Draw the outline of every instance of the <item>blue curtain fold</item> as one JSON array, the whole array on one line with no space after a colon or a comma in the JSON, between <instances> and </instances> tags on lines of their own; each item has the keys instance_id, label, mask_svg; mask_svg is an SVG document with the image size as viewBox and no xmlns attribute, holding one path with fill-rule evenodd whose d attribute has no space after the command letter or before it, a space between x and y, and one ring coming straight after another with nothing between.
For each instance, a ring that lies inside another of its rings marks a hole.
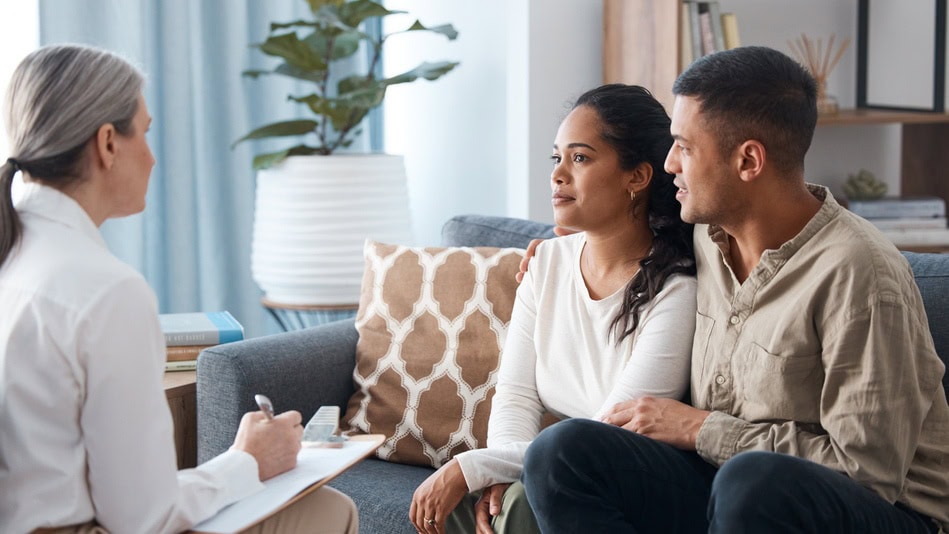
<instances>
[{"instance_id":1,"label":"blue curtain fold","mask_svg":"<svg viewBox=\"0 0 949 534\"><path fill-rule=\"evenodd\" d=\"M40 44L73 42L93 45L114 51L138 65L147 75L145 96L153 122L147 138L158 162L153 170L144 213L103 224L102 231L112 252L142 272L157 294L161 312L229 310L244 325L246 338L279 330L260 304L261 292L250 276L250 248L254 206L255 175L250 164L254 154L287 146L293 139L255 141L230 148L233 142L253 128L270 122L308 116L304 107L290 102L285 97L310 93L303 84L278 76L251 79L240 76L247 69L273 68L279 62L248 45L265 41L271 22L285 22L305 17L309 9L303 0L40 0ZM349 149L363 151L379 147L370 141L371 122L363 127L363 136Z\"/></svg>"}]
</instances>

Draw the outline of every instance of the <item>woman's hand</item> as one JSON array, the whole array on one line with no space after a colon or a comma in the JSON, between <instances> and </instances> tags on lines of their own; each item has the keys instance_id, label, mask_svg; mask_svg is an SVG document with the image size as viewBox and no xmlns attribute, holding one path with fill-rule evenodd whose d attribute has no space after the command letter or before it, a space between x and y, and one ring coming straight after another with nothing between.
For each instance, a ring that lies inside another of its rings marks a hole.
<instances>
[{"instance_id":1,"label":"woman's hand","mask_svg":"<svg viewBox=\"0 0 949 534\"><path fill-rule=\"evenodd\" d=\"M476 528L477 534L494 534L491 522L491 518L500 514L503 496L506 491L511 484L505 483L503 484L498 484L485 488L475 506Z\"/></svg>"},{"instance_id":2,"label":"woman's hand","mask_svg":"<svg viewBox=\"0 0 949 534\"><path fill-rule=\"evenodd\" d=\"M414 493L409 515L412 522L419 533L445 533L445 522L448 516L460 502L468 491L467 484L460 466L456 459L452 459L430 476L418 487Z\"/></svg>"}]
</instances>

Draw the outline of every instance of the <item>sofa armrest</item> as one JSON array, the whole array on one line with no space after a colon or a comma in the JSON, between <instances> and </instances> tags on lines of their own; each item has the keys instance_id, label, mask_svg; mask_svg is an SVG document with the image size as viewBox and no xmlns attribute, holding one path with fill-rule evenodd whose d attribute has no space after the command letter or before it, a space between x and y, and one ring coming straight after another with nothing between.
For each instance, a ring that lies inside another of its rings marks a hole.
<instances>
[{"instance_id":1,"label":"sofa armrest","mask_svg":"<svg viewBox=\"0 0 949 534\"><path fill-rule=\"evenodd\" d=\"M267 395L273 402L277 413L292 409L302 412L304 426L321 405L338 405L344 411L353 390L353 373L355 362L355 349L358 337L353 318L296 331L255 338L205 349L199 356L197 368L197 462L202 463L227 450L232 444L241 418L245 412L257 410L253 395L260 393Z\"/></svg>"}]
</instances>

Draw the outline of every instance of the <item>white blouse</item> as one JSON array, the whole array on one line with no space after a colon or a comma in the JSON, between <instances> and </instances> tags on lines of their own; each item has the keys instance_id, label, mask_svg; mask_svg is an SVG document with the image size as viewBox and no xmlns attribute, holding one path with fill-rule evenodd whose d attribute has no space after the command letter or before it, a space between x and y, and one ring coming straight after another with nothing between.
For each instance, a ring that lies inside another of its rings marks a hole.
<instances>
[{"instance_id":1,"label":"white blouse","mask_svg":"<svg viewBox=\"0 0 949 534\"><path fill-rule=\"evenodd\" d=\"M525 450L540 431L541 417L545 409L560 418L573 417L595 418L622 400L645 396L682 398L689 383L692 340L695 326L696 282L694 277L677 275L667 279L661 292L641 309L639 323L635 332L618 344L609 326L621 307L625 286L606 298L595 300L590 297L580 271L580 254L585 243L584 233L544 241L538 249L519 288L501 359L498 382L489 420L487 447L456 455L470 491L501 483L510 483L520 478Z\"/></svg>"},{"instance_id":2,"label":"white blouse","mask_svg":"<svg viewBox=\"0 0 949 534\"><path fill-rule=\"evenodd\" d=\"M246 452L231 450L194 469L177 471L172 422L162 383L166 347L158 323L156 297L139 273L110 254L94 223L77 202L54 189L31 182L16 206L24 227L23 236L0 269L0 533L27 533L36 528L77 524L94 519L111 532L173 532L183 530L212 515L221 508L262 488L255 459Z\"/></svg>"}]
</instances>

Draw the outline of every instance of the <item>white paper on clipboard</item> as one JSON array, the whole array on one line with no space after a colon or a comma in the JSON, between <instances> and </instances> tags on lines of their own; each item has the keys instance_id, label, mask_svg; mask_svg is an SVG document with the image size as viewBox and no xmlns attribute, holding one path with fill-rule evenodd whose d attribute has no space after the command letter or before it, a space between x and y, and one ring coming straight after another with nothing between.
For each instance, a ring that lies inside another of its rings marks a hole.
<instances>
[{"instance_id":1,"label":"white paper on clipboard","mask_svg":"<svg viewBox=\"0 0 949 534\"><path fill-rule=\"evenodd\" d=\"M377 439L352 439L344 443L343 448L319 448L303 447L298 455L297 465L294 469L265 481L263 490L225 507L212 517L192 527L193 532L220 534L236 532L252 526L281 508L303 491L337 475L367 456L382 443L382 435Z\"/></svg>"}]
</instances>

